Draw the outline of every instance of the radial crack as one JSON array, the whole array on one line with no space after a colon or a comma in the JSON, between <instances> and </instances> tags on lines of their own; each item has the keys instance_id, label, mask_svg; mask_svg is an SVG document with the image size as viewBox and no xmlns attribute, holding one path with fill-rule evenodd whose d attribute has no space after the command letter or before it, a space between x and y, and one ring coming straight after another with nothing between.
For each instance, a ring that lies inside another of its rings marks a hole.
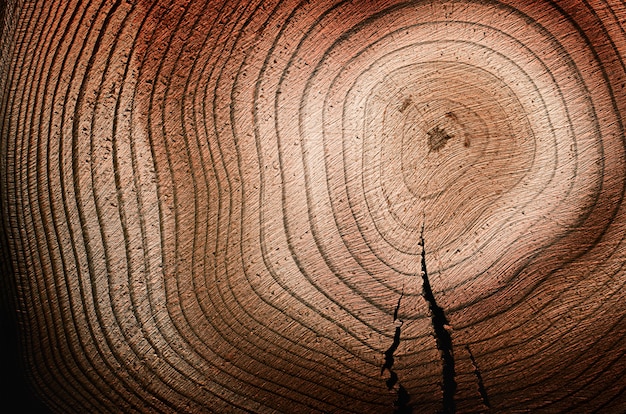
<instances>
[{"instance_id":1,"label":"radial crack","mask_svg":"<svg viewBox=\"0 0 626 414\"><path fill-rule=\"evenodd\" d=\"M428 303L431 314L433 328L436 341L436 345L440 353L443 367L442 371L443 377L442 385L443 397L443 412L447 414L455 412L455 405L454 396L457 386L455 379L455 365L452 341L449 331L449 323L442 308L437 303L435 298L429 281L426 264L426 255L424 237L424 227L422 226L420 238L420 244L422 248L421 257L421 265L423 284L423 294L425 299Z\"/></svg>"},{"instance_id":2,"label":"radial crack","mask_svg":"<svg viewBox=\"0 0 626 414\"><path fill-rule=\"evenodd\" d=\"M490 404L485 386L483 380L482 375L475 359L470 349L469 345L466 345L466 349L470 357L470 359L474 369L474 373L477 379L478 389L483 403L487 408L491 408L491 404Z\"/></svg>"},{"instance_id":3,"label":"radial crack","mask_svg":"<svg viewBox=\"0 0 626 414\"><path fill-rule=\"evenodd\" d=\"M398 300L397 305L394 311L393 322L400 321L399 325L396 325L392 345L384 352L385 359L381 369L381 375L383 375L386 369L389 373L389 377L386 381L387 388L391 391L397 384L397 398L394 402L394 414L409 414L413 411L408 404L410 401L410 396L404 387L399 382L398 374L392 369L394 364L394 354L400 343L401 327L404 322L398 319L398 314L403 296L404 288Z\"/></svg>"},{"instance_id":4,"label":"radial crack","mask_svg":"<svg viewBox=\"0 0 626 414\"><path fill-rule=\"evenodd\" d=\"M399 346L400 340L401 326L396 327L392 345L384 353L385 357L385 361L381 369L381 376L387 368L391 374L392 372L392 377L395 375L397 382L397 376L392 370L394 362L394 357L393 355ZM395 383L394 381L390 387L388 383L388 388L391 389Z\"/></svg>"},{"instance_id":5,"label":"radial crack","mask_svg":"<svg viewBox=\"0 0 626 414\"><path fill-rule=\"evenodd\" d=\"M394 402L394 406L397 408L394 410L394 414L410 414L413 412L412 408L409 404L410 400L410 396L404 387L400 384L398 391L398 399Z\"/></svg>"},{"instance_id":6,"label":"radial crack","mask_svg":"<svg viewBox=\"0 0 626 414\"><path fill-rule=\"evenodd\" d=\"M404 286L401 293L401 294L398 300L397 305L394 311L393 321L396 322L394 321L398 320L398 314L400 307L401 301L403 297L404 293Z\"/></svg>"}]
</instances>

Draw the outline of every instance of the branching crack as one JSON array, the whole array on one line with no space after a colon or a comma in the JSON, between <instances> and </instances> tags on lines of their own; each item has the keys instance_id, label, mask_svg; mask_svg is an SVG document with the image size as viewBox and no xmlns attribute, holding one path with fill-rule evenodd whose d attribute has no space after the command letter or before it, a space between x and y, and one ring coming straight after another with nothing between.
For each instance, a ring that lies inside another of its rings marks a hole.
<instances>
[{"instance_id":1,"label":"branching crack","mask_svg":"<svg viewBox=\"0 0 626 414\"><path fill-rule=\"evenodd\" d=\"M394 364L394 354L400 343L401 328L404 322L398 319L398 315L401 303L404 293L404 289L403 289L396 306L393 317L393 321L396 326L393 341L391 345L384 354L385 359L381 369L381 377L384 373L386 369L389 373L389 377L386 381L387 388L391 391L397 386L397 398L394 402L394 414L408 414L412 413L412 408L408 405L410 401L410 396L404 387L399 382L398 374L392 369ZM399 320L399 324L395 323Z\"/></svg>"},{"instance_id":2,"label":"branching crack","mask_svg":"<svg viewBox=\"0 0 626 414\"><path fill-rule=\"evenodd\" d=\"M385 361L382 367L381 372L381 376L385 370L389 370L391 377L387 382L388 388L390 389L394 386L397 381L397 375L392 369L394 362L394 358L393 354L397 349L399 345L400 341L401 327L397 325L395 332L392 345L384 353L385 357ZM395 377L394 381L390 383L390 381Z\"/></svg>"},{"instance_id":3,"label":"branching crack","mask_svg":"<svg viewBox=\"0 0 626 414\"><path fill-rule=\"evenodd\" d=\"M487 393L486 388L483 381L482 375L475 359L470 349L469 345L466 345L466 349L470 357L470 359L474 369L474 373L477 379L478 389L483 403L487 408L491 408L491 405L489 401Z\"/></svg>"},{"instance_id":4,"label":"branching crack","mask_svg":"<svg viewBox=\"0 0 626 414\"><path fill-rule=\"evenodd\" d=\"M442 308L437 303L435 298L429 281L426 264L426 255L424 237L424 227L422 226L420 238L420 244L422 248L421 259L421 265L423 284L423 294L425 299L428 303L431 314L433 328L436 341L436 345L440 353L443 367L443 379L442 383L443 399L443 412L447 414L455 413L455 405L454 396L457 386L455 379L455 365L451 335L448 329L450 329L449 323Z\"/></svg>"}]
</instances>

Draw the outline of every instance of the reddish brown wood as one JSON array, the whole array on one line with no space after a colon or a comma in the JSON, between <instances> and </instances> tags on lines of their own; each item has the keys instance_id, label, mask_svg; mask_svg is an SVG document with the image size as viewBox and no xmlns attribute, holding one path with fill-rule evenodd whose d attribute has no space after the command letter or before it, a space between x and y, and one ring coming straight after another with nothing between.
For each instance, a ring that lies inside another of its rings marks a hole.
<instances>
[{"instance_id":1,"label":"reddish brown wood","mask_svg":"<svg viewBox=\"0 0 626 414\"><path fill-rule=\"evenodd\" d=\"M63 1L3 3L0 51L0 198L2 209L2 324L18 346L24 374L41 400L52 412L360 412L625 412L625 218L626 5L619 0L509 1L178 1ZM15 345L8 342L4 353L14 359Z\"/></svg>"}]
</instances>

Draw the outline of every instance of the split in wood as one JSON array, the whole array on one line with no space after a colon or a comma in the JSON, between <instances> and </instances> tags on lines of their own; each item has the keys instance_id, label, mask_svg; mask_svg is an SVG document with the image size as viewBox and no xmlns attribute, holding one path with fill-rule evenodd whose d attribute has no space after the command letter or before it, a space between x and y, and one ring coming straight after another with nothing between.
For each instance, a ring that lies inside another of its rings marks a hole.
<instances>
[{"instance_id":1,"label":"split in wood","mask_svg":"<svg viewBox=\"0 0 626 414\"><path fill-rule=\"evenodd\" d=\"M474 369L474 373L477 379L478 389L484 406L491 409L491 405L489 401L485 385L484 386L483 378L475 358L472 353L468 344L465 347L469 355L472 365Z\"/></svg>"},{"instance_id":2,"label":"split in wood","mask_svg":"<svg viewBox=\"0 0 626 414\"><path fill-rule=\"evenodd\" d=\"M396 326L392 345L384 352L385 360L381 369L381 376L387 370L390 376L386 381L386 383L388 390L392 390L398 384L397 394L397 398L394 402L394 414L408 414L412 413L412 408L408 405L410 401L410 396L404 387L399 383L399 379L397 373L393 371L394 357L393 355L397 349L400 343L401 327L404 322L400 321L400 324ZM394 323L399 320L398 314L404 292L404 288L394 311L394 315L393 319Z\"/></svg>"},{"instance_id":3,"label":"split in wood","mask_svg":"<svg viewBox=\"0 0 626 414\"><path fill-rule=\"evenodd\" d=\"M443 379L442 383L443 399L443 412L447 414L456 412L454 397L457 386L455 379L455 365L451 335L448 329L450 325L442 308L437 303L432 290L428 276L426 265L426 255L424 237L424 229L423 225L420 237L420 244L422 248L421 259L421 267L423 283L423 295L428 304L431 315L436 345L440 353L443 367L442 371Z\"/></svg>"}]
</instances>

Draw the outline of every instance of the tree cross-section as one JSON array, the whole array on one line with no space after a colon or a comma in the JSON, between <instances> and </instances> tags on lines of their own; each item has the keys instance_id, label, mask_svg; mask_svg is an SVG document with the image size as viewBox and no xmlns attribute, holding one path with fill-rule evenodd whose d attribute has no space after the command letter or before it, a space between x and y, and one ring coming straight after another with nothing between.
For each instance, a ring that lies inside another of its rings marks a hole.
<instances>
[{"instance_id":1,"label":"tree cross-section","mask_svg":"<svg viewBox=\"0 0 626 414\"><path fill-rule=\"evenodd\" d=\"M104 412L187 413L397 413L626 412L626 201L626 6L622 0L62 0L0 0L0 368L2 401L14 401L15 412L99 413Z\"/></svg>"}]
</instances>

